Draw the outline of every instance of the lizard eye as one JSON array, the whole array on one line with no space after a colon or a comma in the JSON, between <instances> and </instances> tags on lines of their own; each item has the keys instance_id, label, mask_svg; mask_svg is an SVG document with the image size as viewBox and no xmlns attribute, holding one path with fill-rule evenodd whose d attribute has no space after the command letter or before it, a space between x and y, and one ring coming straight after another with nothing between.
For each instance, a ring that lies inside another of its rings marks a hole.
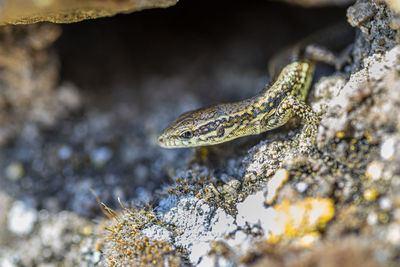
<instances>
[{"instance_id":1,"label":"lizard eye","mask_svg":"<svg viewBox=\"0 0 400 267\"><path fill-rule=\"evenodd\" d=\"M188 139L192 137L192 132L188 131L186 132L184 132L183 137L183 138Z\"/></svg>"}]
</instances>

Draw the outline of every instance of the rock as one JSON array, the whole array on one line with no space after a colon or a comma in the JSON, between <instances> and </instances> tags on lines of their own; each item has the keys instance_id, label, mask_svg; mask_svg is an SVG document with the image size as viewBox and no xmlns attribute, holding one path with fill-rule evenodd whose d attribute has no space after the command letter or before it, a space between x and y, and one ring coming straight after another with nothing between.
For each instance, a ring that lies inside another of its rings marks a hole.
<instances>
[{"instance_id":1,"label":"rock","mask_svg":"<svg viewBox=\"0 0 400 267\"><path fill-rule=\"evenodd\" d=\"M306 7L312 7L331 6L342 6L349 5L347 4L354 2L350 0L281 0L284 2L291 3L289 4L294 4Z\"/></svg>"},{"instance_id":2,"label":"rock","mask_svg":"<svg viewBox=\"0 0 400 267\"><path fill-rule=\"evenodd\" d=\"M356 38L352 54L355 64L352 68L359 69L363 67L363 59L374 54L389 50L399 43L400 39L400 35L398 30L400 27L399 15L385 4L372 1L359 0L347 9L347 16L348 22L354 27L358 27L359 33Z\"/></svg>"},{"instance_id":3,"label":"rock","mask_svg":"<svg viewBox=\"0 0 400 267\"><path fill-rule=\"evenodd\" d=\"M75 87L63 82L61 87L53 75L41 88L31 76L25 77L26 84L35 86L26 99L22 93L25 83L18 83L13 89L17 97L10 102L10 89L0 102L1 111L12 117L15 110L23 121L28 118L29 124L7 120L0 130L17 132L22 128L22 136L1 149L0 165L4 171L13 161L24 165L24 174L18 180L0 179L0 184L16 198L30 198L41 210L36 211L37 218L32 231L22 236L10 235L7 216L2 218L0 264L30 265L133 265L146 264L218 266L251 266L258 263L270 266L362 266L395 265L398 258L400 204L399 73L400 49L388 18L394 18L381 1L365 5L360 0L349 15L354 26L361 28L354 48L363 57L354 57L354 64L346 66L346 72L324 78L311 91L309 102L321 116L316 147L296 120L279 129L257 136L243 138L237 142L199 149L166 151L155 146L154 139L160 127L184 110L213 101L252 95L258 86L265 83L267 54L272 54L273 40L286 37L282 34L263 43L263 34L256 34L261 22L276 22L280 16L267 16L253 7L238 28L228 20L234 36L218 29L211 42L204 41L210 36L195 38L198 50L208 56L194 57L189 37L196 29L191 27L182 34L185 44L175 43L175 33L167 26L161 29L163 39L154 39L160 50L168 40L168 48L153 56L153 43L139 34L123 35L123 41L143 42L149 53L129 43L106 50L112 64L83 64L86 68L76 68L89 59L81 52L67 59L74 70L89 80L97 79L110 82L90 89L82 79L85 98L83 109L64 120L58 120L80 106L80 98ZM25 47L26 62L19 60L13 68L28 62L16 76L35 70L40 80L48 58L42 50L50 43L45 30L26 39L12 40L19 34L7 35L11 62L17 46ZM109 206L101 211L90 190ZM4 202L0 211L7 214L14 201ZM80 52L96 46L76 44ZM75 213L97 217L93 220L84 220ZM189 61L179 59L186 56L184 47L190 49ZM217 98L213 88L222 88L221 98ZM225 20L224 12L215 12L218 19ZM157 73L157 67L168 69L166 74ZM307 24L319 20L303 16ZM42 124L52 127L49 131L40 131ZM123 206L116 205L118 198L125 199ZM187 20L173 19L186 27ZM28 51L44 57L39 61ZM139 31L148 32L144 22ZM86 23L70 26L76 30ZM224 43L217 42L217 36L224 38ZM146 64L140 65L141 52ZM95 63L103 58L94 55ZM235 19L242 13L234 11ZM120 81L126 74L130 79ZM243 27L245 35L238 34ZM203 103L200 96L207 96Z\"/></svg>"},{"instance_id":4,"label":"rock","mask_svg":"<svg viewBox=\"0 0 400 267\"><path fill-rule=\"evenodd\" d=\"M6 177L11 180L14 181L19 180L24 174L24 169L23 165L19 162L14 162L10 164L9 164L6 169L5 172Z\"/></svg>"},{"instance_id":5,"label":"rock","mask_svg":"<svg viewBox=\"0 0 400 267\"><path fill-rule=\"evenodd\" d=\"M107 147L99 147L90 152L90 157L91 161L95 166L100 167L104 166L108 161L112 158L113 154L112 150Z\"/></svg>"},{"instance_id":6,"label":"rock","mask_svg":"<svg viewBox=\"0 0 400 267\"><path fill-rule=\"evenodd\" d=\"M91 237L93 230L94 223L67 211L55 214L50 213L45 210L38 212L28 207L20 201L15 201L9 213L9 224L8 228L15 234L23 235L18 238L11 239L9 234L1 241L9 243L0 252L0 263L7 262L11 262L17 266L32 266L38 261L53 265L61 262L65 265L70 266L74 266L78 258L87 265L93 265L99 261L99 252L94 249L94 241ZM14 222L19 222L19 226L13 223L10 227L10 219Z\"/></svg>"},{"instance_id":7,"label":"rock","mask_svg":"<svg viewBox=\"0 0 400 267\"><path fill-rule=\"evenodd\" d=\"M0 25L11 24L30 24L45 21L60 23L69 23L81 21L86 19L90 19L109 16L112 16L118 13L127 13L152 8L165 8L176 4L179 0L150 0L140 1L136 0L120 1L109 0L105 1L87 0L79 1L57 0L38 0L34 1L28 0L17 1L11 0L3 0L0 15Z\"/></svg>"},{"instance_id":8,"label":"rock","mask_svg":"<svg viewBox=\"0 0 400 267\"><path fill-rule=\"evenodd\" d=\"M22 201L16 201L13 205L9 212L8 217L8 229L12 232L19 235L25 235L31 233L32 230L37 219L37 214L36 210L29 207Z\"/></svg>"},{"instance_id":9,"label":"rock","mask_svg":"<svg viewBox=\"0 0 400 267\"><path fill-rule=\"evenodd\" d=\"M63 117L81 106L81 97L74 85L69 83L58 85L59 71L58 57L50 47L61 34L60 27L50 24L38 24L18 27L6 26L0 29L0 111L0 146L4 144L23 129L30 129L54 126L59 118ZM29 133L25 135L27 142L35 142L37 137Z\"/></svg>"},{"instance_id":10,"label":"rock","mask_svg":"<svg viewBox=\"0 0 400 267\"><path fill-rule=\"evenodd\" d=\"M67 160L71 157L72 153L73 153L71 148L67 145L63 145L58 151L58 157L63 160Z\"/></svg>"}]
</instances>

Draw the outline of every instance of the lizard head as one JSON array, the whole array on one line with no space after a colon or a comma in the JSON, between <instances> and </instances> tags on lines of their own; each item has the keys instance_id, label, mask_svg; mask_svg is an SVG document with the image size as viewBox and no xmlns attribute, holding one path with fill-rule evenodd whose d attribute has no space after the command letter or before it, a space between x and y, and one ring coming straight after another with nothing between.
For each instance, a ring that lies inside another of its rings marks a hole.
<instances>
[{"instance_id":1,"label":"lizard head","mask_svg":"<svg viewBox=\"0 0 400 267\"><path fill-rule=\"evenodd\" d=\"M217 127L221 124L220 120L216 119L218 110L214 107L210 106L196 110L187 112L181 115L166 128L158 137L158 144L163 147L168 148L175 148L190 147L210 145L219 143L224 131L223 127Z\"/></svg>"}]
</instances>

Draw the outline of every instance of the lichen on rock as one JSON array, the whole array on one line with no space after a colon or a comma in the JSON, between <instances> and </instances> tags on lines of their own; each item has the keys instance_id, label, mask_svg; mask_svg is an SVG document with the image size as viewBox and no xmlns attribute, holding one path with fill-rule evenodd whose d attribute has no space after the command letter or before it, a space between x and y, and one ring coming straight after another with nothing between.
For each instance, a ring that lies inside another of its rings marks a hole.
<instances>
[{"instance_id":1,"label":"lichen on rock","mask_svg":"<svg viewBox=\"0 0 400 267\"><path fill-rule=\"evenodd\" d=\"M312 263L337 264L337 259L343 257L345 266L353 261L376 267L379 263L392 264L398 255L397 249L400 244L398 230L399 213L397 192L400 188L398 153L399 149L399 82L400 50L394 30L384 17L391 12L384 6L360 1L349 9L348 15L354 26L373 30L361 29L354 47L352 73L349 77L335 75L322 79L315 85L312 106L322 117L315 144L303 134L304 128L283 130L266 134L267 140L259 142L234 159L235 163L231 165L237 175L227 174L228 171L216 172L205 164L211 148L200 148L189 167L171 174L172 184L164 187L156 199L158 209L155 216L164 222L162 229L172 232L168 239L171 243L184 248L190 264L202 266L232 266L239 263L261 265L267 263L273 266L293 266ZM231 180L238 183L230 193L226 189ZM329 248L328 257L324 263L324 251ZM367 8L365 15L358 12L361 8ZM375 37L388 40L379 42ZM291 259L302 259L297 263ZM226 231L213 231L218 228Z\"/></svg>"},{"instance_id":2,"label":"lichen on rock","mask_svg":"<svg viewBox=\"0 0 400 267\"><path fill-rule=\"evenodd\" d=\"M129 29L125 32L119 18L63 26L68 37L57 43L63 63L63 77L75 77L83 86L79 94L66 79L59 85L59 62L51 45L59 34L58 25L44 24L18 28L3 28L0 56L0 91L1 129L10 129L7 136L15 139L1 148L0 169L1 201L0 228L0 265L27 265L47 263L55 265L131 265L266 266L362 266L397 265L400 245L400 197L399 77L400 51L396 29L397 14L382 2L359 1L349 9L348 18L354 27L359 28L351 57L344 70L319 79L323 66L317 66L316 81L308 102L321 117L315 144L296 117L278 130L216 146L190 150L164 150L156 146L155 138L160 129L173 117L189 109L216 101L250 96L266 83L266 60L280 49L273 42L287 35L259 25L286 25L294 35L301 26L298 38L303 38L303 24L293 25L285 18L252 8L242 12L243 4L232 10L223 6L210 23L226 21L230 24L215 29L202 21L200 30L189 23L194 19L184 5L160 12L135 14L130 25L128 16L120 16ZM104 219L88 220L81 217L103 216L93 193L111 207L121 197L121 204ZM317 19L303 16L308 10L273 4L278 9L314 24ZM86 97L81 112L64 120L59 119L81 106L81 94ZM160 14L159 24L154 24L154 14ZM224 11L235 18L228 20ZM217 99L216 88L222 92ZM236 19L244 13L244 20Z\"/></svg>"}]
</instances>

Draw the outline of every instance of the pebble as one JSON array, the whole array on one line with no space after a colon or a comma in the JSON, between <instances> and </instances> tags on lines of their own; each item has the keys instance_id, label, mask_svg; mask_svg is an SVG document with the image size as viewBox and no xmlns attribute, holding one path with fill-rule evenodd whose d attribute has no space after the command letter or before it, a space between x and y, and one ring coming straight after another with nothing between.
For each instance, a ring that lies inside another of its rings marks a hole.
<instances>
[{"instance_id":1,"label":"pebble","mask_svg":"<svg viewBox=\"0 0 400 267\"><path fill-rule=\"evenodd\" d=\"M374 189L366 189L363 194L364 199L368 201L370 201L374 200L378 197L379 193Z\"/></svg>"},{"instance_id":2,"label":"pebble","mask_svg":"<svg viewBox=\"0 0 400 267\"><path fill-rule=\"evenodd\" d=\"M72 153L72 149L68 146L65 145L61 147L58 151L58 157L62 160L67 160L71 157Z\"/></svg>"},{"instance_id":3,"label":"pebble","mask_svg":"<svg viewBox=\"0 0 400 267\"><path fill-rule=\"evenodd\" d=\"M86 226L81 229L81 233L86 236L90 236L93 232L93 228L90 226L88 225Z\"/></svg>"},{"instance_id":4,"label":"pebble","mask_svg":"<svg viewBox=\"0 0 400 267\"><path fill-rule=\"evenodd\" d=\"M348 22L354 27L359 26L364 22L370 18L373 17L377 10L376 9L373 2L368 2L358 1L347 9L347 14Z\"/></svg>"},{"instance_id":5,"label":"pebble","mask_svg":"<svg viewBox=\"0 0 400 267\"><path fill-rule=\"evenodd\" d=\"M24 168L22 164L18 162L13 162L6 167L5 174L8 179L12 181L16 181L20 179L24 174Z\"/></svg>"},{"instance_id":6,"label":"pebble","mask_svg":"<svg viewBox=\"0 0 400 267\"><path fill-rule=\"evenodd\" d=\"M101 259L102 253L99 251L95 251L93 252L92 261L94 263L99 263Z\"/></svg>"},{"instance_id":7,"label":"pebble","mask_svg":"<svg viewBox=\"0 0 400 267\"><path fill-rule=\"evenodd\" d=\"M383 159L388 160L392 160L394 156L395 150L395 139L393 138L388 138L382 145L380 151L380 155Z\"/></svg>"},{"instance_id":8,"label":"pebble","mask_svg":"<svg viewBox=\"0 0 400 267\"><path fill-rule=\"evenodd\" d=\"M296 190L300 193L304 193L307 189L308 187L307 183L303 182L300 182L295 185Z\"/></svg>"},{"instance_id":9,"label":"pebble","mask_svg":"<svg viewBox=\"0 0 400 267\"><path fill-rule=\"evenodd\" d=\"M31 233L38 216L37 211L27 206L24 202L20 201L15 201L12 207L9 212L8 217L8 227L10 231L16 234L21 235L25 235Z\"/></svg>"},{"instance_id":10,"label":"pebble","mask_svg":"<svg viewBox=\"0 0 400 267\"><path fill-rule=\"evenodd\" d=\"M381 178L382 173L383 169L383 165L382 163L377 161L372 161L374 162L369 163L367 167L366 174L367 177L373 180L377 180Z\"/></svg>"},{"instance_id":11,"label":"pebble","mask_svg":"<svg viewBox=\"0 0 400 267\"><path fill-rule=\"evenodd\" d=\"M90 153L90 158L92 163L95 165L99 167L103 166L111 159L113 154L111 150L107 147L101 147L94 150Z\"/></svg>"},{"instance_id":12,"label":"pebble","mask_svg":"<svg viewBox=\"0 0 400 267\"><path fill-rule=\"evenodd\" d=\"M379 207L383 210L388 210L392 207L392 203L390 199L385 197L386 198L382 198L379 202Z\"/></svg>"},{"instance_id":13,"label":"pebble","mask_svg":"<svg viewBox=\"0 0 400 267\"><path fill-rule=\"evenodd\" d=\"M400 225L398 224L391 224L387 232L387 240L394 245L400 245Z\"/></svg>"},{"instance_id":14,"label":"pebble","mask_svg":"<svg viewBox=\"0 0 400 267\"><path fill-rule=\"evenodd\" d=\"M376 225L378 221L378 216L377 214L372 212L373 213L369 213L367 217L367 221L369 225Z\"/></svg>"}]
</instances>

